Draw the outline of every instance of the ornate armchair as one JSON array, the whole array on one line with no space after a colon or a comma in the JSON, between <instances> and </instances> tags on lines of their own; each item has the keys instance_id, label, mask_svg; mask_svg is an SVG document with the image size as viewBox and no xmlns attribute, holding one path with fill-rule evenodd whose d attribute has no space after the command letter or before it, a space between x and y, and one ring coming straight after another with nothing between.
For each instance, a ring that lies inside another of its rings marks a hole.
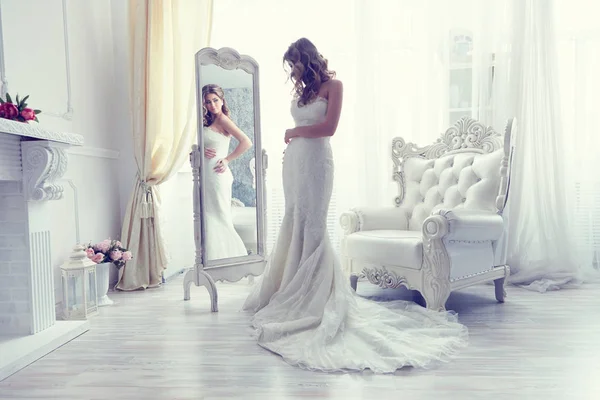
<instances>
[{"instance_id":1,"label":"ornate armchair","mask_svg":"<svg viewBox=\"0 0 600 400\"><path fill-rule=\"evenodd\" d=\"M506 260L506 228L502 214L507 199L512 155L511 137L516 129L514 119L508 122L504 136L472 119L464 117L451 127L432 145L420 148L397 137L392 141L393 179L398 183L399 193L395 200L395 207L355 209L342 215L340 221L344 231L341 249L341 260L355 291L359 276L383 288L395 288L403 286L421 293L429 309L443 310L451 292L478 283L494 280L496 300L503 302L505 297L504 284L510 273Z\"/></svg>"}]
</instances>

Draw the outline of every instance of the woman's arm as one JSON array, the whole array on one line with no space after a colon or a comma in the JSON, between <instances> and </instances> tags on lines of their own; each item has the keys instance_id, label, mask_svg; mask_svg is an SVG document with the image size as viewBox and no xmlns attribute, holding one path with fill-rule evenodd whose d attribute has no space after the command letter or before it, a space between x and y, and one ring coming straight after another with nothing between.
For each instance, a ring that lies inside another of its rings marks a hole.
<instances>
[{"instance_id":1,"label":"woman's arm","mask_svg":"<svg viewBox=\"0 0 600 400\"><path fill-rule=\"evenodd\" d=\"M328 91L328 107L325 121L321 123L313 125L297 127L290 130L291 131L290 138L296 137L313 138L332 136L335 134L340 119L343 96L343 86L341 81L337 80L332 80Z\"/></svg>"},{"instance_id":2,"label":"woman's arm","mask_svg":"<svg viewBox=\"0 0 600 400\"><path fill-rule=\"evenodd\" d=\"M234 151L225 158L227 162L231 162L242 155L252 147L252 143L248 136L241 131L229 117L224 116L222 123L222 125L225 129L227 133L231 135L238 140L238 144Z\"/></svg>"}]
</instances>

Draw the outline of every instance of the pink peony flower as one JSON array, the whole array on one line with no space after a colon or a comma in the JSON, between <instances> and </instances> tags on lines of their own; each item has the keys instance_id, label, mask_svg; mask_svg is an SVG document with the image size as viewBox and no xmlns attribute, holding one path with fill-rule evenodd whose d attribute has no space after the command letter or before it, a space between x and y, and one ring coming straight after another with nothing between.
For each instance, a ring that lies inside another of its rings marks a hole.
<instances>
[{"instance_id":1,"label":"pink peony flower","mask_svg":"<svg viewBox=\"0 0 600 400\"><path fill-rule=\"evenodd\" d=\"M87 248L86 251L88 258L90 258L91 259L95 254L94 250L91 248Z\"/></svg>"},{"instance_id":2,"label":"pink peony flower","mask_svg":"<svg viewBox=\"0 0 600 400\"><path fill-rule=\"evenodd\" d=\"M110 257L113 261L117 261L121 259L123 254L120 250L114 250L110 253Z\"/></svg>"},{"instance_id":3,"label":"pink peony flower","mask_svg":"<svg viewBox=\"0 0 600 400\"><path fill-rule=\"evenodd\" d=\"M128 261L132 259L132 253L129 251L127 251L123 253L122 257L123 261Z\"/></svg>"},{"instance_id":4,"label":"pink peony flower","mask_svg":"<svg viewBox=\"0 0 600 400\"><path fill-rule=\"evenodd\" d=\"M22 117L27 121L36 119L35 118L35 113L33 109L28 108L24 108L21 112L21 117Z\"/></svg>"},{"instance_id":5,"label":"pink peony flower","mask_svg":"<svg viewBox=\"0 0 600 400\"><path fill-rule=\"evenodd\" d=\"M92 262L93 261L98 264L104 260L104 254L100 253L96 253L92 258Z\"/></svg>"},{"instance_id":6,"label":"pink peony flower","mask_svg":"<svg viewBox=\"0 0 600 400\"><path fill-rule=\"evenodd\" d=\"M111 245L111 241L107 239L99 243L94 246L96 251L99 252L105 253L110 249Z\"/></svg>"},{"instance_id":7,"label":"pink peony flower","mask_svg":"<svg viewBox=\"0 0 600 400\"><path fill-rule=\"evenodd\" d=\"M14 104L10 103L5 103L0 105L0 117L13 120L14 119L19 115L19 111L17 107Z\"/></svg>"}]
</instances>

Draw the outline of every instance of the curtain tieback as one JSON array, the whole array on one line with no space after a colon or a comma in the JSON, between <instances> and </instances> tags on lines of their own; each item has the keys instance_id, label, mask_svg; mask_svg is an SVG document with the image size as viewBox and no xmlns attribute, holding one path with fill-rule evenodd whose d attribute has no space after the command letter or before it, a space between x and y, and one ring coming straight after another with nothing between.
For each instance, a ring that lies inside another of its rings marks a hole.
<instances>
[{"instance_id":1,"label":"curtain tieback","mask_svg":"<svg viewBox=\"0 0 600 400\"><path fill-rule=\"evenodd\" d=\"M151 218L154 216L153 209L153 199L152 195L151 186L147 184L144 180L140 180L140 183L144 192L142 201L139 210L139 217L143 219Z\"/></svg>"}]
</instances>

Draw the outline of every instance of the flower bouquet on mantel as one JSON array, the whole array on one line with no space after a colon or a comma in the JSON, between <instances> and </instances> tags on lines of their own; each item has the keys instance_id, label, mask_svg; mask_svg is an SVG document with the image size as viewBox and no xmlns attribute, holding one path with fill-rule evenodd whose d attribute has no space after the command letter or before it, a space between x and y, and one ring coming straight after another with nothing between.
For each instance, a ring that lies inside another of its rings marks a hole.
<instances>
[{"instance_id":1,"label":"flower bouquet on mantel","mask_svg":"<svg viewBox=\"0 0 600 400\"><path fill-rule=\"evenodd\" d=\"M0 97L0 118L23 122L26 123L30 121L34 121L39 122L37 115L41 113L41 110L28 108L26 102L30 95L25 96L23 99L19 99L19 95L17 94L14 104L10 94L6 92L6 98L4 99Z\"/></svg>"},{"instance_id":2,"label":"flower bouquet on mantel","mask_svg":"<svg viewBox=\"0 0 600 400\"><path fill-rule=\"evenodd\" d=\"M120 241L116 240L107 239L94 245L90 244L87 245L86 252L88 257L97 264L96 270L98 301L99 306L113 305L113 301L109 299L107 295L109 287L110 271L109 264L114 264L118 270L122 268L127 262L133 258L132 253L125 248Z\"/></svg>"}]
</instances>

